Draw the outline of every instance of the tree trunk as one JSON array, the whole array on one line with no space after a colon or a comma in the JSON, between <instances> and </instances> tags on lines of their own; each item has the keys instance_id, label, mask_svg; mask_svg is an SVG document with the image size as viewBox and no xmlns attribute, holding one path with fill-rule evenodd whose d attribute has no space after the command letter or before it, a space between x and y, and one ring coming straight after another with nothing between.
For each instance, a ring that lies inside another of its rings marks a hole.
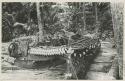
<instances>
[{"instance_id":1,"label":"tree trunk","mask_svg":"<svg viewBox=\"0 0 125 81\"><path fill-rule=\"evenodd\" d=\"M98 18L98 12L97 3L94 3L95 15L95 25L96 23L95 32L97 33L99 29L100 25Z\"/></svg>"},{"instance_id":2,"label":"tree trunk","mask_svg":"<svg viewBox=\"0 0 125 81\"><path fill-rule=\"evenodd\" d=\"M86 28L86 20L85 16L86 18L85 11L85 3L83 3L83 17L84 29L83 29L85 32Z\"/></svg>"},{"instance_id":3,"label":"tree trunk","mask_svg":"<svg viewBox=\"0 0 125 81\"><path fill-rule=\"evenodd\" d=\"M28 10L29 8L28 13L28 20L27 25L28 23L28 28L27 35L30 35L29 31L31 28L31 23L30 12L31 12L30 8L30 4L28 4Z\"/></svg>"},{"instance_id":4,"label":"tree trunk","mask_svg":"<svg viewBox=\"0 0 125 81\"><path fill-rule=\"evenodd\" d=\"M98 14L97 3L94 4L95 10L95 20L97 24L98 21Z\"/></svg>"},{"instance_id":5,"label":"tree trunk","mask_svg":"<svg viewBox=\"0 0 125 81\"><path fill-rule=\"evenodd\" d=\"M39 30L39 42L42 42L43 40L43 26L41 20L40 7L39 3L37 1L36 5L37 13L38 24Z\"/></svg>"},{"instance_id":6,"label":"tree trunk","mask_svg":"<svg viewBox=\"0 0 125 81\"><path fill-rule=\"evenodd\" d=\"M81 36L83 36L87 33L86 28L86 20L85 7L85 3L81 4L80 2L79 5L79 6L83 7L82 8L81 12L83 13L82 19L83 23L84 26L79 29L79 32Z\"/></svg>"},{"instance_id":7,"label":"tree trunk","mask_svg":"<svg viewBox=\"0 0 125 81\"><path fill-rule=\"evenodd\" d=\"M117 48L117 52L118 54L117 53L118 59L118 70L120 71L117 72L119 79L123 79L123 12L124 4L120 3L111 3L111 7L112 17L113 24L114 34L115 43Z\"/></svg>"}]
</instances>

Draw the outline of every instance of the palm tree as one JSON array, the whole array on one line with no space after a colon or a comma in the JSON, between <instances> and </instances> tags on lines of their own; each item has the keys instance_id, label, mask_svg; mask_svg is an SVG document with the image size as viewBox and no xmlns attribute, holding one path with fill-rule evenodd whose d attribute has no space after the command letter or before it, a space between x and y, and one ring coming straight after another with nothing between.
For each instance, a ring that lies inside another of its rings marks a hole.
<instances>
[{"instance_id":1,"label":"palm tree","mask_svg":"<svg viewBox=\"0 0 125 81\"><path fill-rule=\"evenodd\" d=\"M119 80L120 79L123 79L123 13L124 9L123 11L124 7L124 4L120 3L111 3L111 7L112 17L113 25L114 33L114 37L117 50L117 52L118 60L117 58L118 64L117 63L118 67L117 66L115 67L119 69L117 70L116 70L118 75Z\"/></svg>"},{"instance_id":2,"label":"palm tree","mask_svg":"<svg viewBox=\"0 0 125 81\"><path fill-rule=\"evenodd\" d=\"M36 5L37 15L38 22L39 32L39 42L42 42L43 40L43 27L41 19L40 6L40 5L37 1Z\"/></svg>"}]
</instances>

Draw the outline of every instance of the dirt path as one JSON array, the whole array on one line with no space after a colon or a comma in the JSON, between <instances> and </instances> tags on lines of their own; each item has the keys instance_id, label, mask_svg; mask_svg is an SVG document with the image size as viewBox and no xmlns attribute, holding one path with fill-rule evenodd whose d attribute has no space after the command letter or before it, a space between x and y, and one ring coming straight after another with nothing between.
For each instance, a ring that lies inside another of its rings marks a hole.
<instances>
[{"instance_id":1,"label":"dirt path","mask_svg":"<svg viewBox=\"0 0 125 81\"><path fill-rule=\"evenodd\" d=\"M2 69L2 74L1 79L4 80L61 80L65 79L66 68L65 65L66 67L65 63L60 63L59 65L59 60L57 64L56 62L57 65L54 65L50 64L50 62L43 63L41 62L37 65L34 67L25 68L21 67L18 67L14 65L12 65L6 62L2 64L5 64L1 66L5 67ZM22 64L21 62L20 64Z\"/></svg>"},{"instance_id":2,"label":"dirt path","mask_svg":"<svg viewBox=\"0 0 125 81\"><path fill-rule=\"evenodd\" d=\"M108 72L111 68L112 62L114 58L114 57L116 54L116 50L112 48L112 44L109 42L101 42L101 50L100 54L96 57L93 63L92 65L91 63L90 69L87 73L86 78L88 80L104 80L108 79L106 78L111 79L111 76L107 76L108 74Z\"/></svg>"},{"instance_id":3,"label":"dirt path","mask_svg":"<svg viewBox=\"0 0 125 81\"><path fill-rule=\"evenodd\" d=\"M2 72L2 74L1 79L4 80L59 80L57 79L61 80L66 78L64 77L65 73L65 66L64 68L65 64L63 64L61 65L54 66L48 67L39 68L41 67L38 68L30 69L19 68L15 66L16 67L13 66L9 66L12 68L13 67L12 71L10 68L8 68L4 69Z\"/></svg>"}]
</instances>

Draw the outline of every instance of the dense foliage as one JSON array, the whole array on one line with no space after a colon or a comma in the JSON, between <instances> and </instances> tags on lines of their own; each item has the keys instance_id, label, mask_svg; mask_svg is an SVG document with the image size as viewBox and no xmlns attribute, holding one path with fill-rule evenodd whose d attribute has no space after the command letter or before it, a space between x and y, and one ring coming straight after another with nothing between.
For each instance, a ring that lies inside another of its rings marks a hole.
<instances>
[{"instance_id":1,"label":"dense foliage","mask_svg":"<svg viewBox=\"0 0 125 81\"><path fill-rule=\"evenodd\" d=\"M45 34L49 34L53 35L56 33L61 31L61 29L64 29L71 32L78 33L84 32L80 30L84 28L87 31L91 32L97 28L96 18L95 11L95 4L97 4L97 14L100 26L99 28L101 32L109 31L110 33L110 29L112 32L112 20L110 10L110 3L89 3L69 2L64 4L44 2L45 3L40 3L40 6L41 22L43 26L44 32ZM31 2L25 3L15 2L9 3L5 2L7 3L2 3L2 40L5 41L10 41L11 39L16 37L15 34L19 36L22 34L27 35L34 35L39 31L38 24L37 14L36 7L35 3L29 3ZM85 4L85 10L83 10L83 4ZM21 23L15 26L15 23L18 23L16 22ZM85 22L85 23L82 22L86 21ZM82 13L84 12L85 14ZM85 25L86 22L86 27Z\"/></svg>"}]
</instances>

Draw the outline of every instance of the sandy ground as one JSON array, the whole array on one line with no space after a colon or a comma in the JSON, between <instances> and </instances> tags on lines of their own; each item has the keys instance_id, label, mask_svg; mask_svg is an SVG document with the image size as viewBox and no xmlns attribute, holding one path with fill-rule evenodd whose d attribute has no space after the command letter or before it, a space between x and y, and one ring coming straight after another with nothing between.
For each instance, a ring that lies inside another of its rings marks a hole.
<instances>
[{"instance_id":1,"label":"sandy ground","mask_svg":"<svg viewBox=\"0 0 125 81\"><path fill-rule=\"evenodd\" d=\"M16 64L16 61L15 63L16 65L13 65L7 62L2 62L2 73L1 80L59 80L57 79L61 80L65 79L66 68L66 64L65 61L61 60L54 62L54 64L53 64L49 61L45 62L41 62L35 63L31 65L23 65L25 64L19 61L18 60L18 64ZM17 65L20 64L20 67L16 66Z\"/></svg>"},{"instance_id":2,"label":"sandy ground","mask_svg":"<svg viewBox=\"0 0 125 81\"><path fill-rule=\"evenodd\" d=\"M6 62L6 67L4 64L3 68L4 67L2 71L2 75L1 79L4 80L41 80L41 79L45 80L43 79L48 80L56 80L61 79L59 80L65 79L64 75L65 75L66 68L65 65L66 67L65 63L60 65L51 66L46 64L46 66L43 65L43 66L36 67L37 65L35 67L25 68L21 67L23 68L18 67L14 65L10 65L9 63L7 64Z\"/></svg>"},{"instance_id":3,"label":"sandy ground","mask_svg":"<svg viewBox=\"0 0 125 81\"><path fill-rule=\"evenodd\" d=\"M64 71L60 71L56 70L55 71L53 70L43 69L39 70L35 70L31 69L32 70L27 69L29 70L7 70L6 72L2 73L2 78L0 79L4 80L2 79L7 80L44 80L42 79L49 80L53 80L64 79L63 72Z\"/></svg>"}]
</instances>

